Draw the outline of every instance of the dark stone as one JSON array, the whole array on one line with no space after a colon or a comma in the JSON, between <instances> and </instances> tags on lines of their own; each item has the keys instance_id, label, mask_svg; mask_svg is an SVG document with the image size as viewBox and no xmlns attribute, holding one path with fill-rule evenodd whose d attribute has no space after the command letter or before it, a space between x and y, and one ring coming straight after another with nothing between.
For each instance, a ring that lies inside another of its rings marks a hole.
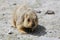
<instances>
[{"instance_id":1,"label":"dark stone","mask_svg":"<svg viewBox=\"0 0 60 40\"><path fill-rule=\"evenodd\" d=\"M41 11L37 11L37 13L41 13Z\"/></svg>"},{"instance_id":2,"label":"dark stone","mask_svg":"<svg viewBox=\"0 0 60 40\"><path fill-rule=\"evenodd\" d=\"M44 14L55 14L54 11L50 10L46 10L48 11Z\"/></svg>"},{"instance_id":3,"label":"dark stone","mask_svg":"<svg viewBox=\"0 0 60 40\"><path fill-rule=\"evenodd\" d=\"M20 39L19 36L18 39Z\"/></svg>"},{"instance_id":4,"label":"dark stone","mask_svg":"<svg viewBox=\"0 0 60 40\"><path fill-rule=\"evenodd\" d=\"M8 23L6 22L5 22L6 24Z\"/></svg>"},{"instance_id":5,"label":"dark stone","mask_svg":"<svg viewBox=\"0 0 60 40\"><path fill-rule=\"evenodd\" d=\"M16 3L12 4L15 5L16 5Z\"/></svg>"},{"instance_id":6,"label":"dark stone","mask_svg":"<svg viewBox=\"0 0 60 40\"><path fill-rule=\"evenodd\" d=\"M13 32L9 32L8 34L13 34Z\"/></svg>"},{"instance_id":7,"label":"dark stone","mask_svg":"<svg viewBox=\"0 0 60 40\"><path fill-rule=\"evenodd\" d=\"M4 13L3 16L5 15Z\"/></svg>"},{"instance_id":8,"label":"dark stone","mask_svg":"<svg viewBox=\"0 0 60 40\"><path fill-rule=\"evenodd\" d=\"M48 32L51 33L53 32Z\"/></svg>"},{"instance_id":9,"label":"dark stone","mask_svg":"<svg viewBox=\"0 0 60 40\"><path fill-rule=\"evenodd\" d=\"M59 38L60 40L60 37L58 37Z\"/></svg>"}]
</instances>

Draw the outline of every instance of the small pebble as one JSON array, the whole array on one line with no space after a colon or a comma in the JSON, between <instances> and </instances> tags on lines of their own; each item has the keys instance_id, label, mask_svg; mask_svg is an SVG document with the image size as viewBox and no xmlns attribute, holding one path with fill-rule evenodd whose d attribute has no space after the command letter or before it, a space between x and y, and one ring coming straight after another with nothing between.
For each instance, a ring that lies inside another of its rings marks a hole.
<instances>
[{"instance_id":1,"label":"small pebble","mask_svg":"<svg viewBox=\"0 0 60 40\"><path fill-rule=\"evenodd\" d=\"M16 3L12 4L15 5L16 5Z\"/></svg>"},{"instance_id":2,"label":"small pebble","mask_svg":"<svg viewBox=\"0 0 60 40\"><path fill-rule=\"evenodd\" d=\"M37 13L41 13L41 11L37 11Z\"/></svg>"},{"instance_id":3,"label":"small pebble","mask_svg":"<svg viewBox=\"0 0 60 40\"><path fill-rule=\"evenodd\" d=\"M17 28L13 26L12 26L10 27Z\"/></svg>"},{"instance_id":4,"label":"small pebble","mask_svg":"<svg viewBox=\"0 0 60 40\"><path fill-rule=\"evenodd\" d=\"M48 11L44 14L55 14L54 11L50 10L46 10Z\"/></svg>"},{"instance_id":5,"label":"small pebble","mask_svg":"<svg viewBox=\"0 0 60 40\"><path fill-rule=\"evenodd\" d=\"M5 22L6 24L8 23L6 22Z\"/></svg>"},{"instance_id":6,"label":"small pebble","mask_svg":"<svg viewBox=\"0 0 60 40\"><path fill-rule=\"evenodd\" d=\"M5 15L4 13L3 16Z\"/></svg>"},{"instance_id":7,"label":"small pebble","mask_svg":"<svg viewBox=\"0 0 60 40\"><path fill-rule=\"evenodd\" d=\"M60 37L58 37L59 38L60 40Z\"/></svg>"},{"instance_id":8,"label":"small pebble","mask_svg":"<svg viewBox=\"0 0 60 40\"><path fill-rule=\"evenodd\" d=\"M53 32L48 32L51 33Z\"/></svg>"},{"instance_id":9,"label":"small pebble","mask_svg":"<svg viewBox=\"0 0 60 40\"><path fill-rule=\"evenodd\" d=\"M11 27L13 27L12 25Z\"/></svg>"},{"instance_id":10,"label":"small pebble","mask_svg":"<svg viewBox=\"0 0 60 40\"><path fill-rule=\"evenodd\" d=\"M18 39L20 39L19 36Z\"/></svg>"},{"instance_id":11,"label":"small pebble","mask_svg":"<svg viewBox=\"0 0 60 40\"><path fill-rule=\"evenodd\" d=\"M8 34L13 34L13 32L9 32Z\"/></svg>"}]
</instances>

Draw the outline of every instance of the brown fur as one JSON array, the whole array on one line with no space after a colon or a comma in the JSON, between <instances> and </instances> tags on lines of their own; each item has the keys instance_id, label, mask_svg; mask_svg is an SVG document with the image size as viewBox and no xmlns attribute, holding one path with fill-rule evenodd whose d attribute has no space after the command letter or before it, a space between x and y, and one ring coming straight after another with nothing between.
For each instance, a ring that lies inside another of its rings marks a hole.
<instances>
[{"instance_id":1,"label":"brown fur","mask_svg":"<svg viewBox=\"0 0 60 40\"><path fill-rule=\"evenodd\" d=\"M23 6L18 6L15 10L13 14L12 21L14 23L12 23L14 27L15 27L22 33L27 33L23 30L26 30L23 28L32 28L32 30L33 32L36 28L38 24L38 19L35 11L28 6L26 5L21 5Z\"/></svg>"}]
</instances>

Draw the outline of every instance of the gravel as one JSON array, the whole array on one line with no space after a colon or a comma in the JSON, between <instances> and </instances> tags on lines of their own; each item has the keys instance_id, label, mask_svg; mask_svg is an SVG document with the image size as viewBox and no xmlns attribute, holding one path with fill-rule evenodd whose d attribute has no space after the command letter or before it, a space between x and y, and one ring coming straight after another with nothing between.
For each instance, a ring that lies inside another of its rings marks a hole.
<instances>
[{"instance_id":1,"label":"gravel","mask_svg":"<svg viewBox=\"0 0 60 40\"><path fill-rule=\"evenodd\" d=\"M60 0L32 0L34 1L30 0L25 0L27 1L23 0L0 0L0 40L60 40ZM16 28L10 27L12 26L11 23L11 19L12 13L16 6L19 5L23 4L24 3L25 3L31 6L33 10L34 9L37 13L39 22L38 24L39 24L37 29L36 27L36 31L32 33L26 34L20 34L17 30ZM44 14L48 11L46 10L53 10L55 14L51 15L46 15ZM11 32L13 33L8 33Z\"/></svg>"}]
</instances>

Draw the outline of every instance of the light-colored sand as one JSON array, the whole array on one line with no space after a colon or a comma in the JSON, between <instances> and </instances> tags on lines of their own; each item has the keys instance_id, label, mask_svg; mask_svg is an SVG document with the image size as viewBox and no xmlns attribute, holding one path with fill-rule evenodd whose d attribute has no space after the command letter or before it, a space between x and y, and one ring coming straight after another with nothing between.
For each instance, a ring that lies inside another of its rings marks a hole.
<instances>
[{"instance_id":1,"label":"light-colored sand","mask_svg":"<svg viewBox=\"0 0 60 40\"><path fill-rule=\"evenodd\" d=\"M25 0L27 1L21 0L0 0L0 40L59 40L60 38L60 0ZM41 13L37 13L39 20L39 26L37 30L33 33L24 35L22 35L16 30L18 29L16 29L10 26L12 25L10 24L11 14L12 12L16 6L16 5L20 4L19 5L24 3L24 2L28 3L33 9L37 11L41 11ZM55 14L49 15L50 14L45 14L47 10L52 10L56 13ZM12 34L7 34L10 32L12 32ZM42 36L42 37L41 38L41 36Z\"/></svg>"}]
</instances>

